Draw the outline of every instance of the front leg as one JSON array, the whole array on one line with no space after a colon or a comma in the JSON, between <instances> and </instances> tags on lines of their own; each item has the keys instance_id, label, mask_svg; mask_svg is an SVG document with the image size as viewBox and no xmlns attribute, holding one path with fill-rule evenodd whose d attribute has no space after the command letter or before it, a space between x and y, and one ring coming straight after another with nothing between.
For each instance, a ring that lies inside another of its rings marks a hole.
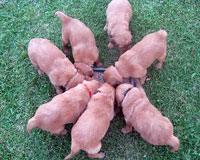
<instances>
[{"instance_id":1,"label":"front leg","mask_svg":"<svg viewBox=\"0 0 200 160\"><path fill-rule=\"evenodd\" d=\"M132 131L132 126L131 122L127 121L126 123L126 127L124 129L123 127L121 131L125 134L126 134Z\"/></svg>"},{"instance_id":2,"label":"front leg","mask_svg":"<svg viewBox=\"0 0 200 160\"><path fill-rule=\"evenodd\" d=\"M63 35L62 33L62 46L65 54L68 54L70 52L68 46L66 46L70 43L69 38L67 34Z\"/></svg>"}]
</instances>

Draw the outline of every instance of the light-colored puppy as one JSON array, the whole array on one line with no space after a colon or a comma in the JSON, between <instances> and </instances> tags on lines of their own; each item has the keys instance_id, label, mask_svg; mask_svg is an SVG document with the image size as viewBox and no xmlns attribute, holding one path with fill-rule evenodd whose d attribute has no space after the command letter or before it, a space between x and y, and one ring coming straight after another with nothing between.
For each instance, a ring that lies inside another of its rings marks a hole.
<instances>
[{"instance_id":1,"label":"light-colored puppy","mask_svg":"<svg viewBox=\"0 0 200 160\"><path fill-rule=\"evenodd\" d=\"M126 127L122 129L123 134L124 133L128 133L132 131L133 126L135 130L140 133L140 134L143 139L151 144L156 145L169 145L172 147L171 150L173 152L178 150L180 144L179 143L179 139L173 135L173 126L169 119L163 116L160 111L151 104L146 96L145 92L140 85L138 87L133 87L127 84L122 84L117 87L116 92L116 93L118 104L122 103L121 104L124 116L126 123Z\"/></svg>"},{"instance_id":2,"label":"light-colored puppy","mask_svg":"<svg viewBox=\"0 0 200 160\"><path fill-rule=\"evenodd\" d=\"M44 130L51 132L51 134L56 135L63 135L67 133L67 130L63 127L65 127L65 124L71 123L75 123L78 118L80 115L85 109L90 98L97 90L100 86L100 82L96 81L97 80L93 80L91 81L85 81L84 80L82 84L79 84L75 87L63 93L56 96L49 102L40 106L37 110L34 116L28 122L27 129L30 134L32 130L32 129L36 127L38 127Z\"/></svg>"},{"instance_id":3,"label":"light-colored puppy","mask_svg":"<svg viewBox=\"0 0 200 160\"><path fill-rule=\"evenodd\" d=\"M101 152L99 152L101 148L101 140L105 135L109 127L110 123L110 122L113 118L114 114L114 107L115 89L110 85L106 83L105 82L99 90L98 88L98 93L92 96L92 97L88 104L87 108L80 117L74 126L73 125L71 136L72 134L71 153L64 159L68 159L74 156L79 150L83 150L87 152L89 157L94 158L102 158L106 155L105 154Z\"/></svg>"},{"instance_id":4,"label":"light-colored puppy","mask_svg":"<svg viewBox=\"0 0 200 160\"><path fill-rule=\"evenodd\" d=\"M106 11L106 18L107 16L106 24L104 28L104 32L106 29L109 36L109 41L108 48L110 49L116 46L121 50L119 51L125 51L129 48L132 41L132 36L130 31L129 30L129 23L131 19L132 15L132 10L131 5L128 0L112 0L109 4Z\"/></svg>"},{"instance_id":5,"label":"light-colored puppy","mask_svg":"<svg viewBox=\"0 0 200 160\"><path fill-rule=\"evenodd\" d=\"M96 46L96 42L93 34L91 30L84 24L79 20L78 19L74 19L70 17L66 16L66 15L59 11L58 10L55 14L60 18L63 24L62 29L62 43L65 54L69 52L67 45L70 43L72 48L73 57L75 61L75 67L79 70L86 75L91 77L93 74L92 66L96 61L97 66L100 67L102 66L98 58L99 56L98 50Z\"/></svg>"},{"instance_id":6,"label":"light-colored puppy","mask_svg":"<svg viewBox=\"0 0 200 160\"><path fill-rule=\"evenodd\" d=\"M166 39L167 35L166 31L162 30L159 31L154 33L149 34L146 36L139 42L130 49L120 56L119 60L115 63L115 67L109 67L104 73L104 81L113 85L117 84L114 82L119 82L119 79L125 78L132 77L140 79L140 80L142 84L144 83L146 79L147 69L155 60L158 60L157 68L161 68L166 56Z\"/></svg>"},{"instance_id":7,"label":"light-colored puppy","mask_svg":"<svg viewBox=\"0 0 200 160\"><path fill-rule=\"evenodd\" d=\"M55 46L52 42L46 39L39 38L35 38L31 40L30 41L28 47L28 55L32 63L40 75L44 74L45 73L48 75L51 82L54 86L56 90L57 94L59 94L63 92L62 88L60 87L64 87L67 89L71 88L75 86L83 81L85 77L79 73L78 73L76 68L74 66L69 60L63 53L60 49Z\"/></svg>"}]
</instances>

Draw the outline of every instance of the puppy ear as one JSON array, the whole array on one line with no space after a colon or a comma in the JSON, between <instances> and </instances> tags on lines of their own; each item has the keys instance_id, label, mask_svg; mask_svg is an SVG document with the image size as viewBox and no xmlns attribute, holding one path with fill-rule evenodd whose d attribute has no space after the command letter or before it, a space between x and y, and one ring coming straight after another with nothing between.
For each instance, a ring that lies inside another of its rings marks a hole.
<instances>
[{"instance_id":1,"label":"puppy ear","mask_svg":"<svg viewBox=\"0 0 200 160\"><path fill-rule=\"evenodd\" d=\"M67 84L66 89L67 90L74 87L80 83L83 82L84 78L85 78L82 74L78 73L70 80L71 81Z\"/></svg>"}]
</instances>

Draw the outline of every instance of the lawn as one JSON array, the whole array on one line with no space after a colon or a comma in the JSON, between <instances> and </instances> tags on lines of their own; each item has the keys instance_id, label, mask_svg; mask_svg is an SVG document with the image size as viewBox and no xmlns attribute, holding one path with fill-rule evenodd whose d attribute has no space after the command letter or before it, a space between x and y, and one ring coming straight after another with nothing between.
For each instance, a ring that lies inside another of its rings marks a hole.
<instances>
[{"instance_id":1,"label":"lawn","mask_svg":"<svg viewBox=\"0 0 200 160\"><path fill-rule=\"evenodd\" d=\"M2 0L0 3L0 109L0 159L5 160L11 160L15 159L20 160L26 159L39 160L55 160L62 159L70 153L71 135L52 137L50 133L37 128L33 130L32 134L28 134L26 128L27 121L33 116L38 106L49 101L55 95L55 91L47 76L39 76L28 58L27 51L28 42L35 37L47 38L57 45L61 50L61 22L59 18L55 16L55 12L59 10L74 18L78 18L84 23L93 31L100 54L100 58L106 67L114 63L119 57L121 53L117 49L107 50L108 36L103 30L106 20L105 11L110 0L66 0L53 1L51 0L42 0L38 1L34 0ZM181 146L179 150L175 153L169 152L169 147L165 146L154 146L147 143L134 131L126 135L122 134L120 130L125 125L122 114L117 115L112 121L109 129L102 142L102 149L106 154L105 159L109 160L126 159L131 159L140 160L144 159L163 160L173 159L182 160L195 160L200 159L200 48L200 1L196 0L165 0L161 1L157 0L152 1L148 0L130 0L132 6L133 14L130 27L133 37L132 46L149 33L157 31L162 28L168 32L167 43L167 54L166 61L163 66L162 70L157 70L153 64L149 69L147 76L150 80L145 83L144 87L151 103L157 107L161 112L171 120L174 126L174 134L179 138ZM79 160L84 159L88 159L86 153L82 151L73 158ZM72 125L66 125L67 129L71 130Z\"/></svg>"}]
</instances>

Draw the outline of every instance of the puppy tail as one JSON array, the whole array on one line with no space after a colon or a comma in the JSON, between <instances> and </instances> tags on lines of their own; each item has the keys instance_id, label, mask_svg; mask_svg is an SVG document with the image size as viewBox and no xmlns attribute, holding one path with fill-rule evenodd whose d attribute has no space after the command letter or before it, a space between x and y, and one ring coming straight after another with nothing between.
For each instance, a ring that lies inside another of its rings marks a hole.
<instances>
[{"instance_id":1,"label":"puppy tail","mask_svg":"<svg viewBox=\"0 0 200 160\"><path fill-rule=\"evenodd\" d=\"M63 13L59 11L58 11L54 14L59 17L63 23L64 23L70 20L71 18L67 16Z\"/></svg>"},{"instance_id":2,"label":"puppy tail","mask_svg":"<svg viewBox=\"0 0 200 160\"><path fill-rule=\"evenodd\" d=\"M167 32L165 30L162 30L158 31L158 34L163 37L166 38L167 36Z\"/></svg>"},{"instance_id":3,"label":"puppy tail","mask_svg":"<svg viewBox=\"0 0 200 160\"><path fill-rule=\"evenodd\" d=\"M71 152L68 156L66 156L64 160L66 160L72 158L76 153L80 151L80 149L79 144L78 146L75 142L74 144L72 139Z\"/></svg>"},{"instance_id":4,"label":"puppy tail","mask_svg":"<svg viewBox=\"0 0 200 160\"><path fill-rule=\"evenodd\" d=\"M34 117L32 118L28 121L27 128L28 133L31 133L34 128L37 127L37 122L35 118Z\"/></svg>"},{"instance_id":5,"label":"puppy tail","mask_svg":"<svg viewBox=\"0 0 200 160\"><path fill-rule=\"evenodd\" d=\"M179 149L180 143L178 138L173 135L172 135L168 142L168 146L169 145L172 147L170 151L173 152L177 151Z\"/></svg>"}]
</instances>

